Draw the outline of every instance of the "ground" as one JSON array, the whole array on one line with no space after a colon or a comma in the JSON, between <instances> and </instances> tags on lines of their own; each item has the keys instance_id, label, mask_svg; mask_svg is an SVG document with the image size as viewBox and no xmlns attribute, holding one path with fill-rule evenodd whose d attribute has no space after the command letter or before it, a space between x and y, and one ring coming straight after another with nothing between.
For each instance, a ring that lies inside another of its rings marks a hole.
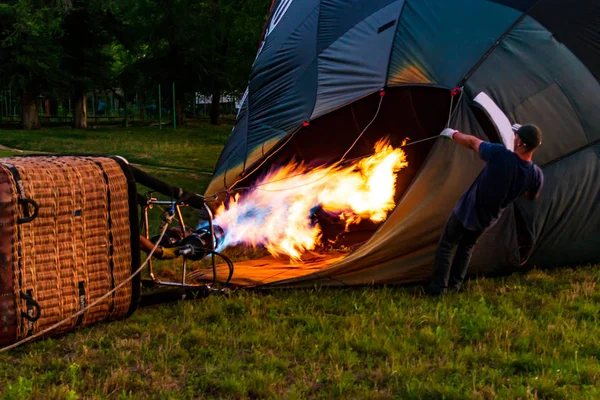
<instances>
[{"instance_id":1,"label":"ground","mask_svg":"<svg viewBox=\"0 0 600 400\"><path fill-rule=\"evenodd\" d=\"M600 322L600 265L542 271L534 270L502 278L470 280L464 293L436 299L423 296L420 287L381 287L373 288L254 291L244 290L223 296L140 309L127 320L99 325L57 338L28 344L7 353L0 353L0 395L2 399L81 398L404 398L600 398ZM231 128L202 125L192 128L160 131L156 128L100 129L81 132L64 129L43 130L38 132L0 131L0 143L9 147L46 152L91 152L123 155L159 177L200 192L207 186L211 171ZM0 149L0 157L11 154Z\"/></svg>"}]
</instances>

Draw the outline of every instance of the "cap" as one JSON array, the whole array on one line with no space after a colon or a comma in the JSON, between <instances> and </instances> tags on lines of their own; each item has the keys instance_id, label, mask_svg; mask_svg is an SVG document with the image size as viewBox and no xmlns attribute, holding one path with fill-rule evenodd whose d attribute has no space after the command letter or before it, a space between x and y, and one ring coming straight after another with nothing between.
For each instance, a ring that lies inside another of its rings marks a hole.
<instances>
[{"instance_id":1,"label":"cap","mask_svg":"<svg viewBox=\"0 0 600 400\"><path fill-rule=\"evenodd\" d=\"M531 149L534 149L540 146L542 142L542 132L540 128L534 125L524 125L514 124L512 127L514 132L518 135L526 146Z\"/></svg>"}]
</instances>

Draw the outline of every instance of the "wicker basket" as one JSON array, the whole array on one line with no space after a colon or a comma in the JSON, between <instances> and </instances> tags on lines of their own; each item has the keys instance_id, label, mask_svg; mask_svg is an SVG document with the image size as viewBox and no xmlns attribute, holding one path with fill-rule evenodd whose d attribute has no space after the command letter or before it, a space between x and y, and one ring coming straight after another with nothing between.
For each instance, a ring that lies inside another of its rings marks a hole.
<instances>
[{"instance_id":1,"label":"wicker basket","mask_svg":"<svg viewBox=\"0 0 600 400\"><path fill-rule=\"evenodd\" d=\"M120 158L73 156L32 156L0 159L0 345L10 344L41 331L71 315L98 299L128 277L139 265L139 235L135 182L126 164ZM128 316L136 309L140 294L140 280L136 278L101 303L51 332L55 335L107 320L112 320Z\"/></svg>"}]
</instances>

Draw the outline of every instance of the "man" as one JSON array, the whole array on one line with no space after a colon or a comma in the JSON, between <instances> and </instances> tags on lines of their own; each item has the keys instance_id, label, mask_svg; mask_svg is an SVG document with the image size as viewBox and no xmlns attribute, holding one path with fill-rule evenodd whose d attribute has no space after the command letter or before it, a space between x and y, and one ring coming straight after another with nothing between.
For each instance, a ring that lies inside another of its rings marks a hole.
<instances>
[{"instance_id":1,"label":"man","mask_svg":"<svg viewBox=\"0 0 600 400\"><path fill-rule=\"evenodd\" d=\"M448 128L441 133L441 137L451 139L466 148L477 152L486 165L475 181L458 202L448 220L438 246L434 267L433 276L428 289L430 294L435 295L445 294L448 290L459 291L464 280L474 247L480 237L485 231L496 223L505 208L522 195L533 201L538 198L543 182L543 174L540 168L532 162L533 153L542 142L542 131L535 125L515 126L514 153L501 145L485 142L473 136ZM455 249L456 253L453 260L451 255Z\"/></svg>"},{"instance_id":2,"label":"man","mask_svg":"<svg viewBox=\"0 0 600 400\"><path fill-rule=\"evenodd\" d=\"M180 227L172 227L167 229L161 242L154 252L153 257L163 260L166 260L178 258L181 254L181 250L185 249L189 251L189 245L183 245L181 242L184 238ZM140 235L140 249L149 254L155 246L155 241L159 239L160 234L150 239ZM188 227L186 235L189 235L193 231Z\"/></svg>"},{"instance_id":3,"label":"man","mask_svg":"<svg viewBox=\"0 0 600 400\"><path fill-rule=\"evenodd\" d=\"M174 259L180 256L179 252L181 248L179 247L168 247L158 246L154 252L153 257L163 260ZM144 236L140 235L140 249L145 252L149 254L155 246L155 244Z\"/></svg>"},{"instance_id":4,"label":"man","mask_svg":"<svg viewBox=\"0 0 600 400\"><path fill-rule=\"evenodd\" d=\"M211 253L210 249L213 236L207 225L193 231L190 227L186 228L186 232L185 239L180 227L174 227L167 229L160 243L153 253L153 257L163 260L175 259L182 255L191 260L196 261ZM149 254L154 248L160 234L150 239L140 235L140 249ZM222 242L225 234L223 229L219 226L215 225L213 226L215 245L217 248Z\"/></svg>"}]
</instances>

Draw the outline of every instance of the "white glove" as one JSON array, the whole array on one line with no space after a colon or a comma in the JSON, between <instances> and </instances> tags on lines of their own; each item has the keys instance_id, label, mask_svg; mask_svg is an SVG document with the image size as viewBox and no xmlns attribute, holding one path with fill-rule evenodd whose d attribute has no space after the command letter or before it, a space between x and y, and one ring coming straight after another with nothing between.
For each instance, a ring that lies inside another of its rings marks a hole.
<instances>
[{"instance_id":1,"label":"white glove","mask_svg":"<svg viewBox=\"0 0 600 400\"><path fill-rule=\"evenodd\" d=\"M443 130L440 135L443 138L448 139L452 139L454 134L458 132L457 130L451 128L447 128Z\"/></svg>"}]
</instances>

